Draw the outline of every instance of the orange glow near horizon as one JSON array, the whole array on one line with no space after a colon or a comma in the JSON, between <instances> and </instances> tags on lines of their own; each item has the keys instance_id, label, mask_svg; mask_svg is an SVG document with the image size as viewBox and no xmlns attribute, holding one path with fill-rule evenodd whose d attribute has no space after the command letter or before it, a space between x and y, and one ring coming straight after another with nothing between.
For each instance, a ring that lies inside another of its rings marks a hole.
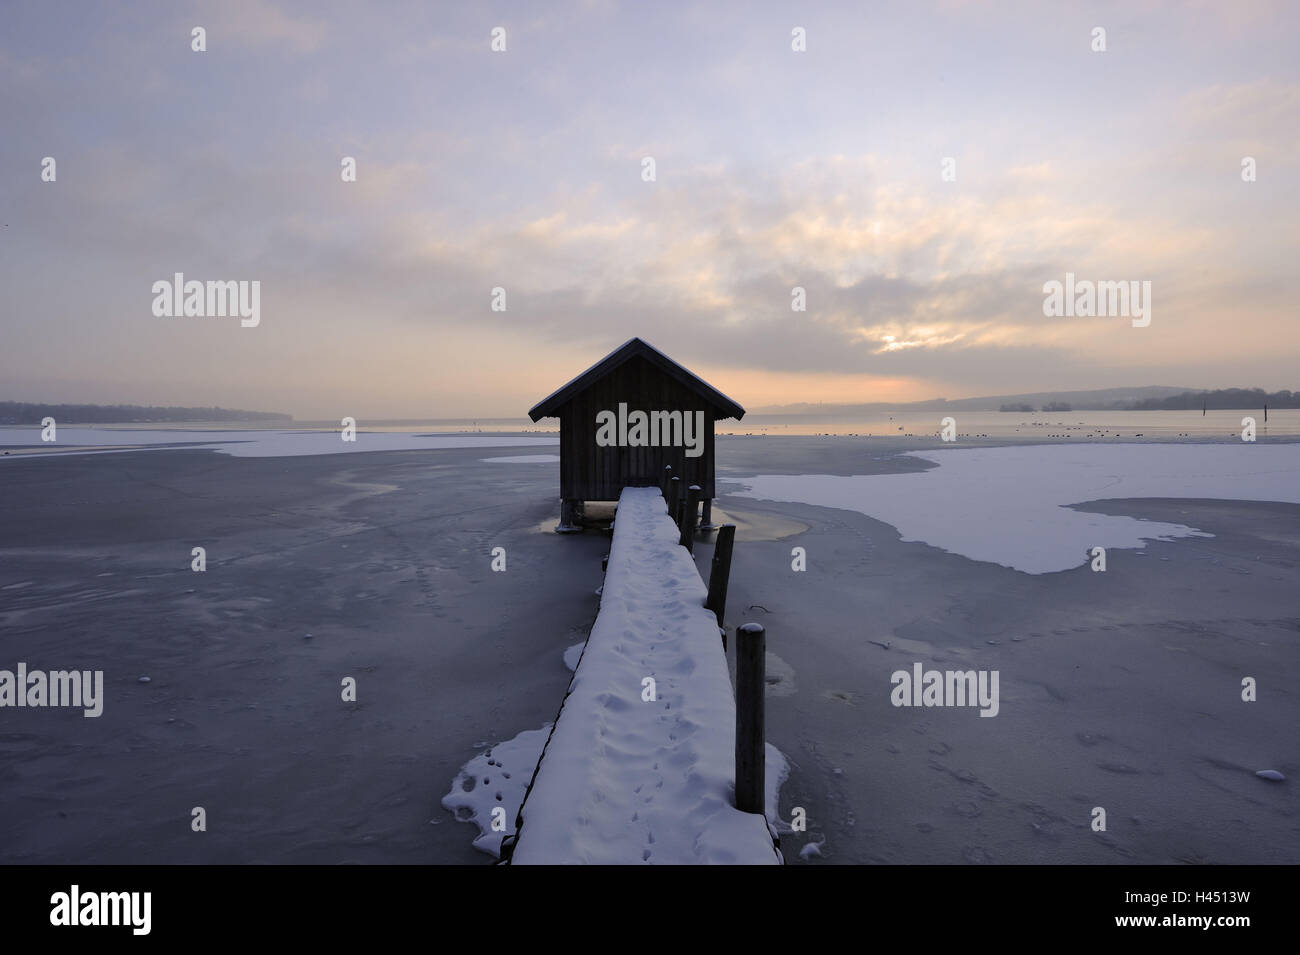
<instances>
[{"instance_id":1,"label":"orange glow near horizon","mask_svg":"<svg viewBox=\"0 0 1300 955\"><path fill-rule=\"evenodd\" d=\"M905 402L925 400L941 396L940 389L934 383L920 379L817 373L790 373L755 370L748 371L700 365L692 371L746 408L805 403L849 404L883 402Z\"/></svg>"}]
</instances>

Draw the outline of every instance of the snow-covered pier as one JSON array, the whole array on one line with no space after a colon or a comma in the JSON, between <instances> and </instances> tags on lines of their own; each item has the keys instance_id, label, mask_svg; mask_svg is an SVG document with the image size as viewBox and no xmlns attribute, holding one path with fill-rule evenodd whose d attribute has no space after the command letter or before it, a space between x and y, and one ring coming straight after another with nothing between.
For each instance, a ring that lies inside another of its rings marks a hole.
<instances>
[{"instance_id":1,"label":"snow-covered pier","mask_svg":"<svg viewBox=\"0 0 1300 955\"><path fill-rule=\"evenodd\" d=\"M715 616L703 606L706 589L657 488L626 488L621 493L598 616L519 817L520 825L510 861L515 864L701 864L777 864L780 860L764 815L739 811L734 804L735 702Z\"/></svg>"}]
</instances>

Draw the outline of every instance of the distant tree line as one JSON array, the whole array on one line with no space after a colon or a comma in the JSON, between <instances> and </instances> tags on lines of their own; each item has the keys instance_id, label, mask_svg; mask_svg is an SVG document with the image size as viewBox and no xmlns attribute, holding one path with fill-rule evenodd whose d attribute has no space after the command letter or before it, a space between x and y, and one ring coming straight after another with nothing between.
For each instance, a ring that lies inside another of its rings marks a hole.
<instances>
[{"instance_id":1,"label":"distant tree line","mask_svg":"<svg viewBox=\"0 0 1300 955\"><path fill-rule=\"evenodd\" d=\"M1097 403L1088 402L1081 404L1079 410L1127 411L1156 410L1199 410L1203 407L1210 410L1258 410L1266 405L1271 408L1300 408L1300 393L1283 390L1271 393L1259 388L1251 389L1234 388L1206 391L1190 391L1164 397ZM1034 406L1024 403L1003 403L999 408L1000 412L1034 413ZM1041 412L1068 412L1075 410L1069 402L1052 401L1042 405Z\"/></svg>"},{"instance_id":2,"label":"distant tree line","mask_svg":"<svg viewBox=\"0 0 1300 955\"><path fill-rule=\"evenodd\" d=\"M1000 406L999 411L1004 412L1029 413L1033 413L1035 409L1030 404L1018 403L1007 403ZM1044 412L1068 412L1072 410L1070 404L1065 402L1050 402L1043 405L1041 409Z\"/></svg>"},{"instance_id":3,"label":"distant tree line","mask_svg":"<svg viewBox=\"0 0 1300 955\"><path fill-rule=\"evenodd\" d=\"M1285 390L1270 393L1260 389L1242 389L1234 388L1200 392L1188 392L1163 398L1149 398L1122 405L1123 410L1199 410L1203 407L1215 410L1240 410L1259 409L1266 405L1272 408L1300 408L1300 394Z\"/></svg>"},{"instance_id":4,"label":"distant tree line","mask_svg":"<svg viewBox=\"0 0 1300 955\"><path fill-rule=\"evenodd\" d=\"M124 405L51 404L5 401L0 403L0 424L15 425L40 425L44 417L51 417L60 423L141 423L197 421L226 422L275 420L292 421L292 416L285 414L207 407L168 407Z\"/></svg>"}]
</instances>

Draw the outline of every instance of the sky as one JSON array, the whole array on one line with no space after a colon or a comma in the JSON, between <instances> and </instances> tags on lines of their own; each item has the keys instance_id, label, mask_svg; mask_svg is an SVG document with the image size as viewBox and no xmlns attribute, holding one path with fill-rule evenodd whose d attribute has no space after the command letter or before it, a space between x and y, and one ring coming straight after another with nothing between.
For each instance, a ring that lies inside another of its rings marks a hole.
<instances>
[{"instance_id":1,"label":"sky","mask_svg":"<svg viewBox=\"0 0 1300 955\"><path fill-rule=\"evenodd\" d=\"M1300 328L1295 286L1300 217L1300 3L962 3L554 3L0 2L0 400L209 405L291 413L300 419L516 416L632 336L642 337L748 408L798 402L868 402L1145 385L1300 388ZM155 315L153 284L181 272L185 279L260 282L260 323L246 328L237 317ZM1127 317L1045 316L1044 282L1078 280L1151 282L1150 325L1136 328ZM343 181L343 157L356 159L356 182ZM192 50L194 27L205 30L206 51ZM805 290L806 311L792 310L794 287ZM493 310L494 288L505 289L505 310Z\"/></svg>"}]
</instances>

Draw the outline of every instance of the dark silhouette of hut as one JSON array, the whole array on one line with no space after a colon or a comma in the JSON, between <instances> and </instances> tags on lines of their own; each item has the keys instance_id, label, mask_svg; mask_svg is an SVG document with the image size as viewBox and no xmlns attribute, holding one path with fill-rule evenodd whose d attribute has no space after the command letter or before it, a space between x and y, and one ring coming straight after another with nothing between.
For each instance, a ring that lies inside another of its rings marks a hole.
<instances>
[{"instance_id":1,"label":"dark silhouette of hut","mask_svg":"<svg viewBox=\"0 0 1300 955\"><path fill-rule=\"evenodd\" d=\"M660 486L668 466L679 480L682 493L692 484L700 485L704 526L710 525L714 483L714 421L730 418L740 420L745 412L742 407L638 337L633 338L533 407L528 415L535 422L547 416L561 419L560 479L561 517L557 530L563 533L580 530L578 522L585 501L617 501L625 486Z\"/></svg>"}]
</instances>

